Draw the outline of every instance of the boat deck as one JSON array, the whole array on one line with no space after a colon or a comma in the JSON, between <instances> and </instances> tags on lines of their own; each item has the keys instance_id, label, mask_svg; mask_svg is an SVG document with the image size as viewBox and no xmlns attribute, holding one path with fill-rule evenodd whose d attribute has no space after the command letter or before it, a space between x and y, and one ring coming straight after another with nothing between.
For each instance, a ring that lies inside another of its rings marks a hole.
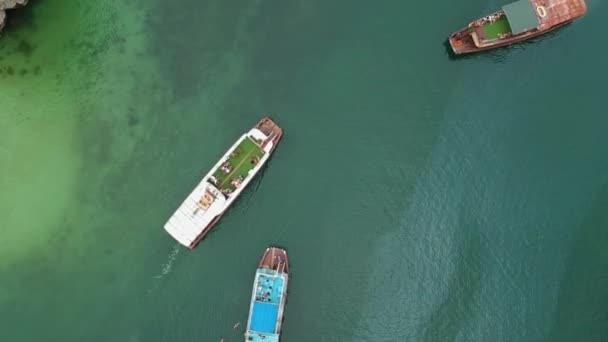
<instances>
[{"instance_id":1,"label":"boat deck","mask_svg":"<svg viewBox=\"0 0 608 342\"><path fill-rule=\"evenodd\" d=\"M260 302L274 304L274 305L279 304L283 294L283 290L284 281L283 277L279 275L274 271L263 269L259 269L259 275L257 281L255 300Z\"/></svg>"},{"instance_id":2,"label":"boat deck","mask_svg":"<svg viewBox=\"0 0 608 342\"><path fill-rule=\"evenodd\" d=\"M269 342L278 342L282 323L284 307L287 293L288 271L288 261L286 251L280 248L270 247L265 252L259 264L255 278L247 329L245 335L247 341L258 342L258 341Z\"/></svg>"},{"instance_id":3,"label":"boat deck","mask_svg":"<svg viewBox=\"0 0 608 342\"><path fill-rule=\"evenodd\" d=\"M259 268L263 269L274 270L278 271L280 273L289 273L289 266L286 252L281 249L272 247L267 250L263 256L259 264Z\"/></svg>"},{"instance_id":4,"label":"boat deck","mask_svg":"<svg viewBox=\"0 0 608 342\"><path fill-rule=\"evenodd\" d=\"M253 137L247 136L234 150L226 161L216 169L210 181L224 194L229 194L238 188L245 178L265 154L260 145L261 141L256 142Z\"/></svg>"},{"instance_id":5,"label":"boat deck","mask_svg":"<svg viewBox=\"0 0 608 342\"><path fill-rule=\"evenodd\" d=\"M247 336L247 341L256 342L277 342L279 341L279 337L280 336L276 335L256 334L258 333L251 335Z\"/></svg>"},{"instance_id":6,"label":"boat deck","mask_svg":"<svg viewBox=\"0 0 608 342\"><path fill-rule=\"evenodd\" d=\"M495 21L487 24L483 25L483 30L485 34L485 40L492 40L500 38L500 34L506 34L511 33L511 29L507 18L503 15Z\"/></svg>"},{"instance_id":7,"label":"boat deck","mask_svg":"<svg viewBox=\"0 0 608 342\"><path fill-rule=\"evenodd\" d=\"M539 21L539 30L545 30L555 26L582 16L586 13L587 9L586 0L529 0L537 12Z\"/></svg>"},{"instance_id":8,"label":"boat deck","mask_svg":"<svg viewBox=\"0 0 608 342\"><path fill-rule=\"evenodd\" d=\"M255 127L255 128L259 130L269 138L262 143L261 148L264 150L268 150L273 151L276 146L279 140L281 139L283 132L282 128L277 125L271 118L267 117L262 119ZM270 145L270 148L268 149L266 145Z\"/></svg>"},{"instance_id":9,"label":"boat deck","mask_svg":"<svg viewBox=\"0 0 608 342\"><path fill-rule=\"evenodd\" d=\"M255 298L251 310L251 315L248 329L248 341L274 341L274 336L278 342L277 326L280 320L280 306L284 296L285 279L283 275L273 270L265 269L258 269L256 276L255 289Z\"/></svg>"},{"instance_id":10,"label":"boat deck","mask_svg":"<svg viewBox=\"0 0 608 342\"><path fill-rule=\"evenodd\" d=\"M216 189L203 180L197 186L182 203L176 211L165 224L164 228L168 232L178 241L184 245L190 247L205 230L216 216L221 213L226 201L225 197Z\"/></svg>"}]
</instances>

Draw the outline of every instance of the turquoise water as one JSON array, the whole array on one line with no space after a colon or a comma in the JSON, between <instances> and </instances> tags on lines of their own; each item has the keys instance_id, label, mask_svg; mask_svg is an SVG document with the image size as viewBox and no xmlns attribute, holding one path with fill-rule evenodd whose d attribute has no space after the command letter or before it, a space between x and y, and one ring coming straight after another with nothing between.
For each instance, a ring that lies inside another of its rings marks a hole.
<instances>
[{"instance_id":1,"label":"turquoise water","mask_svg":"<svg viewBox=\"0 0 608 342\"><path fill-rule=\"evenodd\" d=\"M608 4L591 0L585 18L532 42L466 58L451 59L444 44L448 35L468 22L504 4L498 1L411 3L400 1L184 1L179 4L157 1L130 2L57 0L35 2L16 14L0 40L0 211L4 214L0 232L0 341L220 341L243 341L255 269L267 245L283 246L289 252L291 277L281 341L608 341L608 162L606 158L608 119L605 114L606 48L601 35ZM237 138L266 114L274 116L286 133L265 170L193 252L179 246L161 227L197 182Z\"/></svg>"}]
</instances>

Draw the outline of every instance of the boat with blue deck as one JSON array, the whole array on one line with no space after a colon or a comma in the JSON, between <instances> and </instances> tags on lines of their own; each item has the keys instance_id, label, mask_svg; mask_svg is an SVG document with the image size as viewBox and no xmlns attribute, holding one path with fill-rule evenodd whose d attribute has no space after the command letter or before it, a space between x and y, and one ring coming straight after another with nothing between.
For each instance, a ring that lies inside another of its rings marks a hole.
<instances>
[{"instance_id":1,"label":"boat with blue deck","mask_svg":"<svg viewBox=\"0 0 608 342\"><path fill-rule=\"evenodd\" d=\"M278 342L280 335L287 292L289 270L287 254L285 250L277 247L269 247L265 252L256 271L247 325L247 329L245 333L245 341L250 342Z\"/></svg>"}]
</instances>

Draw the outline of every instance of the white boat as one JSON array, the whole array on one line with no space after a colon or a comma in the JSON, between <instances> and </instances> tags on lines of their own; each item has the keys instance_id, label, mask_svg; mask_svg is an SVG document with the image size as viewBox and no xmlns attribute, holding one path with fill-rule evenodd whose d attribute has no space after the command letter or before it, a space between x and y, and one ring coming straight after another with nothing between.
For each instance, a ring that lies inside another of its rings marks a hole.
<instances>
[{"instance_id":1,"label":"white boat","mask_svg":"<svg viewBox=\"0 0 608 342\"><path fill-rule=\"evenodd\" d=\"M271 119L266 117L237 140L187 197L165 224L164 229L181 244L191 249L208 233L226 211L265 164L272 154L283 134L282 129Z\"/></svg>"}]
</instances>

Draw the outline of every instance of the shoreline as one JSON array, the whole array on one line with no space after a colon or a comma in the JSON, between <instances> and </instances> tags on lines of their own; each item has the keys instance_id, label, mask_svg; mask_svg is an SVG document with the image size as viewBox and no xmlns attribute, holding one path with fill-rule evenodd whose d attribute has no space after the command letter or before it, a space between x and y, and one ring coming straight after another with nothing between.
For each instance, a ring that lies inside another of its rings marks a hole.
<instances>
[{"instance_id":1,"label":"shoreline","mask_svg":"<svg viewBox=\"0 0 608 342\"><path fill-rule=\"evenodd\" d=\"M1 33L5 26L6 22L6 16L7 18L6 10L9 10L18 8L27 5L28 1L29 0L0 0L0 33Z\"/></svg>"}]
</instances>

